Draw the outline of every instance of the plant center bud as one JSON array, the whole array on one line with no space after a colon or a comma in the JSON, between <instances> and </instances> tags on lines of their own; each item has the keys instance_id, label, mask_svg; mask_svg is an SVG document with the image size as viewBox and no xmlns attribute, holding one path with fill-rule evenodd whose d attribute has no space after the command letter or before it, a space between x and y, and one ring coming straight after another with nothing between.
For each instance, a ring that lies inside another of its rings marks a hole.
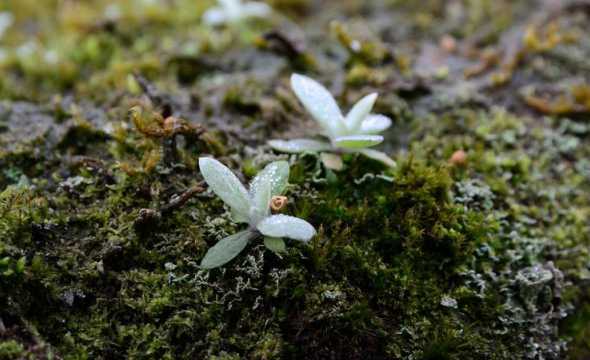
<instances>
[{"instance_id":1,"label":"plant center bud","mask_svg":"<svg viewBox=\"0 0 590 360\"><path fill-rule=\"evenodd\" d=\"M278 212L285 208L288 202L288 198L285 196L273 196L271 199L270 206L272 211L274 212Z\"/></svg>"}]
</instances>

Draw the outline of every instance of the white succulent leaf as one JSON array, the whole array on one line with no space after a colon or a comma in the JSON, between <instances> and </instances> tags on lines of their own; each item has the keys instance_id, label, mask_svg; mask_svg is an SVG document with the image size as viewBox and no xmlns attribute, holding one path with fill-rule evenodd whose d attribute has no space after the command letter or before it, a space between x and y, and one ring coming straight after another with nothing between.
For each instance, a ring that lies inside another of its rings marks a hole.
<instances>
[{"instance_id":1,"label":"white succulent leaf","mask_svg":"<svg viewBox=\"0 0 590 360\"><path fill-rule=\"evenodd\" d=\"M376 150L370 149L359 149L358 152L363 155L367 157L380 162L384 164L389 167L395 167L397 163L386 154L382 152Z\"/></svg>"},{"instance_id":2,"label":"white succulent leaf","mask_svg":"<svg viewBox=\"0 0 590 360\"><path fill-rule=\"evenodd\" d=\"M329 143L325 142L308 139L295 139L293 140L274 140L268 141L269 146L278 151L289 153L318 152L325 151L329 151L332 147Z\"/></svg>"},{"instance_id":3,"label":"white succulent leaf","mask_svg":"<svg viewBox=\"0 0 590 360\"><path fill-rule=\"evenodd\" d=\"M289 164L285 161L279 161L268 164L252 181L250 187L250 194L252 201L252 205L250 218L250 222L253 226L270 214L270 203L272 196L280 195L285 189L287 185L289 176Z\"/></svg>"},{"instance_id":4,"label":"white succulent leaf","mask_svg":"<svg viewBox=\"0 0 590 360\"><path fill-rule=\"evenodd\" d=\"M261 2L248 2L243 5L241 10L243 17L252 17L263 18L269 16L272 12L272 8L268 4Z\"/></svg>"},{"instance_id":5,"label":"white succulent leaf","mask_svg":"<svg viewBox=\"0 0 590 360\"><path fill-rule=\"evenodd\" d=\"M289 238L294 240L298 240L306 242L310 240L314 236L316 232L313 226L304 220L295 217L284 215L274 215L264 219L257 225L257 229L265 236L279 238Z\"/></svg>"},{"instance_id":6,"label":"white succulent leaf","mask_svg":"<svg viewBox=\"0 0 590 360\"><path fill-rule=\"evenodd\" d=\"M330 136L336 136L346 130L342 113L334 98L326 88L322 85L309 77L297 74L293 74L291 78L291 84L293 90L300 101L312 116Z\"/></svg>"},{"instance_id":7,"label":"white succulent leaf","mask_svg":"<svg viewBox=\"0 0 590 360\"><path fill-rule=\"evenodd\" d=\"M218 2L223 10L226 14L228 18L232 19L236 19L240 17L241 17L242 9L243 9L243 5L241 0L218 0Z\"/></svg>"},{"instance_id":8,"label":"white succulent leaf","mask_svg":"<svg viewBox=\"0 0 590 360\"><path fill-rule=\"evenodd\" d=\"M250 188L251 206L250 211L249 222L253 227L259 222L270 214L270 203L272 196L272 180L269 174L261 174L261 176L257 176L252 183Z\"/></svg>"},{"instance_id":9,"label":"white succulent leaf","mask_svg":"<svg viewBox=\"0 0 590 360\"><path fill-rule=\"evenodd\" d=\"M250 17L264 17L268 16L272 13L272 9L267 3L253 1L244 3L240 0L218 0L219 6L211 8L204 13L203 20L206 24L214 26L220 25L226 23L236 23Z\"/></svg>"},{"instance_id":10,"label":"white succulent leaf","mask_svg":"<svg viewBox=\"0 0 590 360\"><path fill-rule=\"evenodd\" d=\"M347 129L349 134L356 134L360 128L363 122L371 112L377 99L378 95L377 93L373 93L366 96L357 102L350 111L347 115L345 121Z\"/></svg>"},{"instance_id":11,"label":"white succulent leaf","mask_svg":"<svg viewBox=\"0 0 590 360\"><path fill-rule=\"evenodd\" d=\"M206 269L216 268L222 266L230 261L234 258L247 246L248 242L252 240L258 236L258 234L251 230L246 230L225 238L221 240L211 248L209 250L201 262L200 267Z\"/></svg>"},{"instance_id":12,"label":"white succulent leaf","mask_svg":"<svg viewBox=\"0 0 590 360\"><path fill-rule=\"evenodd\" d=\"M347 149L360 149L369 147L377 145L383 141L383 136L375 135L353 135L351 136L346 136L340 137L333 139L333 143L335 147Z\"/></svg>"},{"instance_id":13,"label":"white succulent leaf","mask_svg":"<svg viewBox=\"0 0 590 360\"><path fill-rule=\"evenodd\" d=\"M364 134L372 135L373 134L378 134L388 129L392 124L392 122L390 118L386 116L377 114L373 114L368 116L363 120L361 124L359 133Z\"/></svg>"},{"instance_id":14,"label":"white succulent leaf","mask_svg":"<svg viewBox=\"0 0 590 360\"><path fill-rule=\"evenodd\" d=\"M261 171L256 176L251 182L250 189L251 194L254 194L262 182L269 182L271 187L271 196L281 195L285 189L288 183L290 167L287 161L277 161L269 164Z\"/></svg>"},{"instance_id":15,"label":"white succulent leaf","mask_svg":"<svg viewBox=\"0 0 590 360\"><path fill-rule=\"evenodd\" d=\"M232 208L231 211L231 220L236 223L250 223L250 215L241 213Z\"/></svg>"},{"instance_id":16,"label":"white succulent leaf","mask_svg":"<svg viewBox=\"0 0 590 360\"><path fill-rule=\"evenodd\" d=\"M199 165L200 171L211 190L218 196L228 205L232 208L232 212L239 218L249 217L250 211L250 197L244 186L230 169L218 161L212 158L199 158Z\"/></svg>"}]
</instances>

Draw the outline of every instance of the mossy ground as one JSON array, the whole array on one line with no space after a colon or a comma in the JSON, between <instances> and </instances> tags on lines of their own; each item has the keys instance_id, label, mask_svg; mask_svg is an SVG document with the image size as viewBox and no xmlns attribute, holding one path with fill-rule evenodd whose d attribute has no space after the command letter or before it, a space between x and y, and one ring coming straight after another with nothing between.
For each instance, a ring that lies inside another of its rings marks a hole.
<instances>
[{"instance_id":1,"label":"mossy ground","mask_svg":"<svg viewBox=\"0 0 590 360\"><path fill-rule=\"evenodd\" d=\"M277 14L269 19L214 31L200 25L200 15L213 1L177 0L87 1L17 0L0 3L16 20L0 42L0 224L0 359L32 358L103 359L280 359L587 359L590 355L590 86L590 44L586 36L590 7L581 1L356 1L272 0ZM288 212L312 222L320 231L310 244L288 243L288 253L278 257L256 242L226 267L208 272L198 269L199 260L217 240L238 230L220 200L209 194L192 192L201 181L195 161L203 154L215 155L248 180L267 162L281 157L292 162ZM328 171L314 154L297 157L273 153L264 143L270 137L288 138L317 132L288 87L288 76L295 71L311 74L330 87L345 108L372 90L381 93L376 109L395 120L383 147L399 164L391 171L363 158L347 156L343 172ZM466 163L448 161L461 148L467 153ZM175 116L176 131L165 128L164 117Z\"/></svg>"}]
</instances>

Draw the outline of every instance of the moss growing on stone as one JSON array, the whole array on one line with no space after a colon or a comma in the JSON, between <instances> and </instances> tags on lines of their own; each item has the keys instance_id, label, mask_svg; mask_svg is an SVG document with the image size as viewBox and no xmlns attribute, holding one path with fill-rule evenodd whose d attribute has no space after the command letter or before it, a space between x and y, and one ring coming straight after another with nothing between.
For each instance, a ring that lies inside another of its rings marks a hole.
<instances>
[{"instance_id":1,"label":"moss growing on stone","mask_svg":"<svg viewBox=\"0 0 590 360\"><path fill-rule=\"evenodd\" d=\"M182 0L166 2L94 0L82 3L22 0L0 7L15 14L15 23L6 33L0 48L10 50L0 66L0 323L0 358L82 358L327 359L455 359L586 358L590 355L588 265L590 197L590 131L582 93L571 94L568 112L545 111L539 105L554 105L573 84L552 84L561 78L586 79L590 46L573 35L583 33L589 17L567 1L548 19L530 14L532 1L467 2L450 12L445 1L427 1L418 8L410 2L346 0L325 8L309 1L272 1L276 8L294 17L301 27L280 16L246 25L243 29L206 29L199 17L211 2ZM285 158L292 166L286 213L309 220L319 231L309 244L292 243L281 257L254 243L226 267L208 272L196 265L210 246L239 229L218 198L193 191L201 182L195 159L211 153L248 180L269 162ZM399 163L393 170L369 159L346 154L342 171L327 170L316 155L289 156L272 153L264 144L268 138L292 138L312 135L317 131L287 86L290 73L311 69L347 109L365 93L380 92L376 110L395 119L382 148ZM535 52L522 29L535 20L537 38L556 26L567 38ZM165 132L165 122L171 116L176 124L205 132ZM326 17L339 19L330 35ZM451 161L456 151L464 151L463 162ZM544 101L531 107L531 93ZM39 20L36 29L31 29L30 18Z\"/></svg>"}]
</instances>

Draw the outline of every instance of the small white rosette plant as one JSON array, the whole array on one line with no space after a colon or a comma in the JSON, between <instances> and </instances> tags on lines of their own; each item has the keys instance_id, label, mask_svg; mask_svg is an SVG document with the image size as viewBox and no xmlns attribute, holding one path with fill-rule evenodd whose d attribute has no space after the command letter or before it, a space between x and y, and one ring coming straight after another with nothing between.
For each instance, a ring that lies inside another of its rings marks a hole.
<instances>
[{"instance_id":1,"label":"small white rosette plant","mask_svg":"<svg viewBox=\"0 0 590 360\"><path fill-rule=\"evenodd\" d=\"M275 150L288 153L297 153L312 152L337 154L350 153L359 153L370 158L381 162L390 167L395 167L395 162L384 153L370 148L381 143L384 139L380 134L391 126L392 122L387 116L371 113L378 96L375 92L359 100L345 117L334 98L325 87L309 77L297 74L293 74L291 78L291 85L294 92L302 104L322 128L322 134L330 141L321 141L309 139L281 140L270 140L269 145ZM341 158L327 157L332 164L341 162Z\"/></svg>"},{"instance_id":2,"label":"small white rosette plant","mask_svg":"<svg viewBox=\"0 0 590 360\"><path fill-rule=\"evenodd\" d=\"M218 161L212 158L199 158L199 167L202 175L212 191L217 195L230 207L233 220L239 223L249 224L247 229L225 238L221 240L207 252L201 263L201 267L207 269L219 267L230 261L240 253L247 245L251 241L261 236L265 237L264 244L271 250L275 252L282 252L285 247L284 238L308 242L316 233L314 226L299 218L280 214L272 216L270 207L272 198L280 195L287 186L289 174L289 164L285 161L274 162L268 165L252 180L249 192L231 170Z\"/></svg>"},{"instance_id":3,"label":"small white rosette plant","mask_svg":"<svg viewBox=\"0 0 590 360\"><path fill-rule=\"evenodd\" d=\"M202 19L204 23L213 26L217 26L225 24L236 24L244 21L250 18L263 18L269 16L272 12L272 8L268 5L266 3L254 1L244 2L241 0L218 0L218 6L211 8L205 12Z\"/></svg>"}]
</instances>

